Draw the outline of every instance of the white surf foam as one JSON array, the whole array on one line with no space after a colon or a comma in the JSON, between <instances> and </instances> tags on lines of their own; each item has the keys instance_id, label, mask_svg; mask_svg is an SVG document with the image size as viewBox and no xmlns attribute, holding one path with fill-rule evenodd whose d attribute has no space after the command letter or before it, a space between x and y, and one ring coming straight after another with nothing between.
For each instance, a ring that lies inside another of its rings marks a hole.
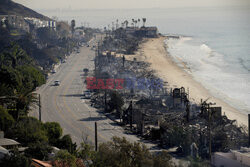
<instances>
[{"instance_id":1,"label":"white surf foam","mask_svg":"<svg viewBox=\"0 0 250 167\"><path fill-rule=\"evenodd\" d=\"M192 38L188 38L184 37L186 38L174 39L171 38L165 41L167 45L167 49L170 54L175 62L190 73L191 73L195 80L199 82L205 87L215 96L221 99L239 110L244 113L250 113L250 83L250 76L249 71L243 69L240 63L236 58L234 62L230 59L230 61L227 61L227 57L211 49L208 45L204 44L200 44L194 43Z\"/></svg>"}]
</instances>

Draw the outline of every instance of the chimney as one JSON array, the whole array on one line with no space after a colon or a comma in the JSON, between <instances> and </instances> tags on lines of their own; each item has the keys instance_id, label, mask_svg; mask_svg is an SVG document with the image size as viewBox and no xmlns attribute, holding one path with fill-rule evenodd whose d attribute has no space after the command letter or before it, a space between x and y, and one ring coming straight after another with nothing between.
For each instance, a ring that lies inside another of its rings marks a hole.
<instances>
[{"instance_id":1,"label":"chimney","mask_svg":"<svg viewBox=\"0 0 250 167\"><path fill-rule=\"evenodd\" d=\"M2 131L0 131L0 139L4 138L4 132Z\"/></svg>"}]
</instances>

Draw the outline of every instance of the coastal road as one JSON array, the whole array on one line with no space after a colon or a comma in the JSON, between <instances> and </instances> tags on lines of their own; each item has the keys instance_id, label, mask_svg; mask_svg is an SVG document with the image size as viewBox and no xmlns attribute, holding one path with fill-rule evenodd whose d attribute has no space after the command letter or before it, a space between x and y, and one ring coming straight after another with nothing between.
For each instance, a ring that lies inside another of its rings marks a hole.
<instances>
[{"instance_id":1,"label":"coastal road","mask_svg":"<svg viewBox=\"0 0 250 167\"><path fill-rule=\"evenodd\" d=\"M140 141L140 139L134 135L129 134L125 134L123 128L119 126L100 112L90 106L89 100L85 99L81 99L82 94L85 89L83 68L87 68L90 70L94 70L94 60L95 52L89 47L80 47L80 53L74 53L66 59L66 63L61 64L57 69L56 73L51 75L48 80L46 84L41 87L35 92L41 94L42 118L42 122L59 122L63 130L64 134L70 134L74 142L75 142L79 145L82 141L87 139L90 143L94 144L94 123L97 122L98 128L98 142L104 142L109 141L113 136L126 137L130 142L136 141ZM57 79L61 82L60 86L54 86L53 84ZM33 109L33 115L38 113L38 108ZM146 145L151 148L154 144L147 143ZM96 42L95 40L92 40L92 44Z\"/></svg>"}]
</instances>

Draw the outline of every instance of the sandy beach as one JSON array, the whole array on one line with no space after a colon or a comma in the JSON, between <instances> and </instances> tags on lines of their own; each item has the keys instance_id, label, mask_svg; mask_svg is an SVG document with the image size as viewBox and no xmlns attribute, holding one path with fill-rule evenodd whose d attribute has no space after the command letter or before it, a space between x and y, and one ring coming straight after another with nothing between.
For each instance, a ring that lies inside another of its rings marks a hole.
<instances>
[{"instance_id":1,"label":"sandy beach","mask_svg":"<svg viewBox=\"0 0 250 167\"><path fill-rule=\"evenodd\" d=\"M226 103L221 99L215 97L202 85L198 82L193 79L191 74L188 73L174 62L166 50L166 46L164 42L167 37L158 37L160 38L148 39L143 43L142 43L138 52L134 55L129 55L125 58L131 59L135 57L138 60L149 62L151 64L151 68L156 71L159 76L165 81L169 83L167 84L171 87L169 88L182 87L182 85L185 89L189 88L190 98L193 102L200 103L201 99L205 100L205 99L209 98L209 102L216 103L216 106L222 106L222 114L225 114L229 119L236 120L238 125L243 125L248 126L248 118L246 114L241 114L238 110ZM185 63L183 66L185 67Z\"/></svg>"}]
</instances>

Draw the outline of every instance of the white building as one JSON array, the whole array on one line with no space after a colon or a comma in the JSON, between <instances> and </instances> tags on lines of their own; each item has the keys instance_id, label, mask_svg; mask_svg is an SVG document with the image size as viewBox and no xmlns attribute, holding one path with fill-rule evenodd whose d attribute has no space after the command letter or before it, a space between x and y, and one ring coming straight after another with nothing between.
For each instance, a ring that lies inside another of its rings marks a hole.
<instances>
[{"instance_id":1,"label":"white building","mask_svg":"<svg viewBox=\"0 0 250 167\"><path fill-rule=\"evenodd\" d=\"M56 29L56 21L51 20L47 21L46 20L42 20L35 18L25 17L24 19L32 24L37 28L46 27L48 27Z\"/></svg>"},{"instance_id":2,"label":"white building","mask_svg":"<svg viewBox=\"0 0 250 167\"><path fill-rule=\"evenodd\" d=\"M47 21L45 20L41 20L37 18L28 17L24 17L15 15L0 15L1 26L5 27L8 25L5 25L5 20L11 26L15 28L18 28L23 30L27 32L31 31L30 30L30 25L33 25L34 27L35 28L48 27L52 28L56 30L56 21L52 20Z\"/></svg>"},{"instance_id":3,"label":"white building","mask_svg":"<svg viewBox=\"0 0 250 167\"><path fill-rule=\"evenodd\" d=\"M7 27L6 23L5 25L6 20L8 25L13 27L16 28L21 29L27 32L29 32L30 28L28 23L26 22L22 16L10 15L0 15L1 23L1 24L3 27Z\"/></svg>"}]
</instances>

